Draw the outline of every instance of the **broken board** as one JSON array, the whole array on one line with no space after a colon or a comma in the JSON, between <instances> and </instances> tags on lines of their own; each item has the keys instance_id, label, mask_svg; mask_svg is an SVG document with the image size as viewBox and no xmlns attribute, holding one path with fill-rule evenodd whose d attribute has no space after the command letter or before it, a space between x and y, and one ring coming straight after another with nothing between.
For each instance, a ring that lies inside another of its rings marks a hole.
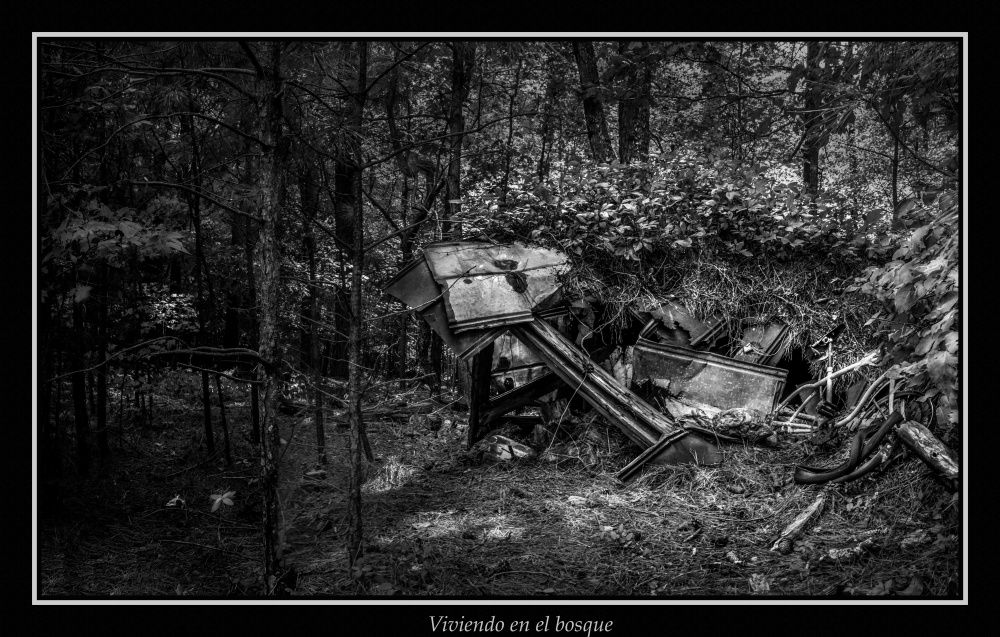
<instances>
[{"instance_id":1,"label":"broken board","mask_svg":"<svg viewBox=\"0 0 1000 637\"><path fill-rule=\"evenodd\" d=\"M569 386L588 402L612 424L621 430L631 440L644 449L656 445L666 434L678 434L676 439L671 435L671 442L679 446L696 448L706 463L718 463L722 456L713 445L682 435L682 431L666 416L660 413L633 393L620 386L612 376L602 369L551 326L543 321L536 320L530 323L512 326L512 330L522 343L533 349L538 356ZM654 458L646 457L640 465Z\"/></svg>"}]
</instances>

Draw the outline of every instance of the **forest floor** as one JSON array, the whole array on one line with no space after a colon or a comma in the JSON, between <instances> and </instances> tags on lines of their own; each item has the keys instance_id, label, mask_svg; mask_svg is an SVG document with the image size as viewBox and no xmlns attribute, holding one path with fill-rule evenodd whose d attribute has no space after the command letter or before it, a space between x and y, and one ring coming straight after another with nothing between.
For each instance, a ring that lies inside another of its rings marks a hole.
<instances>
[{"instance_id":1,"label":"forest floor","mask_svg":"<svg viewBox=\"0 0 1000 637\"><path fill-rule=\"evenodd\" d=\"M483 463L479 446L466 450L467 416L420 400L411 394L386 397L366 423L376 462L368 468L362 494L366 555L351 571L346 558L347 431L330 421L326 429L329 463L317 474L314 428L303 415L281 417L281 432L288 442L282 462L281 496L285 514L285 557L298 576L288 582L293 595L548 596L726 596L961 595L961 502L958 495L939 483L924 464L912 459L852 483L824 487L795 485L790 478L802 448L784 440L777 448L724 445L725 461L718 467L650 467L633 483L624 487L614 476L639 450L597 416L574 418L566 433L576 438L606 441L592 463L573 456ZM233 444L233 466L206 455L200 431L200 401L157 397L157 415L151 426L119 440L113 457L94 479L66 485L61 513L54 519L39 519L38 578L39 596L239 596L260 594L260 495L253 478L257 456L245 437L248 409L240 400L227 405ZM822 492L826 494L825 510L787 556L769 550L785 526ZM409 415L435 409L439 429L409 422ZM212 512L214 497L234 490L231 501ZM517 428L497 431L518 438Z\"/></svg>"}]
</instances>

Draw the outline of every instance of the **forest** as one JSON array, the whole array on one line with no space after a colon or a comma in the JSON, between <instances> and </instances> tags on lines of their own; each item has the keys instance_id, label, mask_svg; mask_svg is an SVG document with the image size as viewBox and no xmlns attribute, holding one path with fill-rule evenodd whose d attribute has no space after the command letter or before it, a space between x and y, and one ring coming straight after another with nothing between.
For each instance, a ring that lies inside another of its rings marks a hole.
<instances>
[{"instance_id":1,"label":"forest","mask_svg":"<svg viewBox=\"0 0 1000 637\"><path fill-rule=\"evenodd\" d=\"M115 39L35 38L34 598L420 597L507 598L839 597L964 598L964 424L960 390L964 79L962 39L526 39L520 40Z\"/></svg>"}]
</instances>

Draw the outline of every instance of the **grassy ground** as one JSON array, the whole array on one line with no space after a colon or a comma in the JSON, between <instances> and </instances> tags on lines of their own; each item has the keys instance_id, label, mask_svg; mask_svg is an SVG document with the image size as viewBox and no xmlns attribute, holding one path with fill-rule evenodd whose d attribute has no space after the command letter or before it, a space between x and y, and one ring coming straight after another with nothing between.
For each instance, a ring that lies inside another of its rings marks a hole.
<instances>
[{"instance_id":1,"label":"grassy ground","mask_svg":"<svg viewBox=\"0 0 1000 637\"><path fill-rule=\"evenodd\" d=\"M363 488L366 556L352 573L345 558L346 431L331 423L326 430L331 462L316 476L312 425L301 416L284 416L280 425L289 445L283 461L281 494L286 518L285 556L298 573L294 595L626 596L747 595L961 595L960 519L962 502L915 459L896 464L883 473L845 485L799 486L790 482L794 465L803 458L801 448L784 441L777 449L725 445L726 461L719 467L652 467L628 487L613 477L639 450L594 416L563 425L567 433L601 451L589 465L574 456L490 464L465 449L465 415L445 409L435 414L444 425L436 431L406 419L419 402L412 396L394 396L380 408L394 413L368 423L375 459ZM152 427L124 441L99 478L69 486L61 516L39 522L39 595L254 595L260 593L260 497L254 483L255 450L239 435L248 414L240 401L227 409L234 429L234 465L228 468L219 458L208 461L197 432L200 417L194 401L163 404ZM783 528L822 491L827 495L824 511L788 556L768 550ZM212 512L212 496L235 490L232 503ZM166 506L179 495L184 505Z\"/></svg>"}]
</instances>

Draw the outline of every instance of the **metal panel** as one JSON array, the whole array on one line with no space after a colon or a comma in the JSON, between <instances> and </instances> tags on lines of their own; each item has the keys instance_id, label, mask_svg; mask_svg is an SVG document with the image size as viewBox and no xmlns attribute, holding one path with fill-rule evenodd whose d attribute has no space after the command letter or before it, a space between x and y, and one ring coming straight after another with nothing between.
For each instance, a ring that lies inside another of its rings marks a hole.
<instances>
[{"instance_id":1,"label":"metal panel","mask_svg":"<svg viewBox=\"0 0 1000 637\"><path fill-rule=\"evenodd\" d=\"M501 245L466 242L450 242L429 245L425 249L425 256L434 279L444 291L444 297L449 326L456 334L470 330L491 328L532 321L532 312L549 309L559 300L561 293L558 277L568 269L565 255L544 248L527 248L519 244Z\"/></svg>"},{"instance_id":2,"label":"metal panel","mask_svg":"<svg viewBox=\"0 0 1000 637\"><path fill-rule=\"evenodd\" d=\"M384 291L398 299L409 307L418 311L431 327L454 352L463 360L467 360L491 342L501 333L501 329L489 329L469 331L457 336L449 327L445 305L438 285L435 281L424 257L421 256L402 270L383 287Z\"/></svg>"},{"instance_id":3,"label":"metal panel","mask_svg":"<svg viewBox=\"0 0 1000 637\"><path fill-rule=\"evenodd\" d=\"M780 360L787 345L786 340L789 329L786 324L779 322L773 322L766 325L762 324L747 328L743 334L741 351L734 356L735 359L763 364L773 364Z\"/></svg>"},{"instance_id":4,"label":"metal panel","mask_svg":"<svg viewBox=\"0 0 1000 637\"><path fill-rule=\"evenodd\" d=\"M701 409L711 415L723 410L740 407L756 409L766 414L773 410L784 386L787 370L737 360L712 353L652 342L641 338L634 348L634 382L640 382L648 378L665 393L668 410L676 417Z\"/></svg>"},{"instance_id":5,"label":"metal panel","mask_svg":"<svg viewBox=\"0 0 1000 637\"><path fill-rule=\"evenodd\" d=\"M495 344L492 369L495 373L508 369L512 369L541 363L540 359L527 347L511 334L507 332L498 337Z\"/></svg>"}]
</instances>

